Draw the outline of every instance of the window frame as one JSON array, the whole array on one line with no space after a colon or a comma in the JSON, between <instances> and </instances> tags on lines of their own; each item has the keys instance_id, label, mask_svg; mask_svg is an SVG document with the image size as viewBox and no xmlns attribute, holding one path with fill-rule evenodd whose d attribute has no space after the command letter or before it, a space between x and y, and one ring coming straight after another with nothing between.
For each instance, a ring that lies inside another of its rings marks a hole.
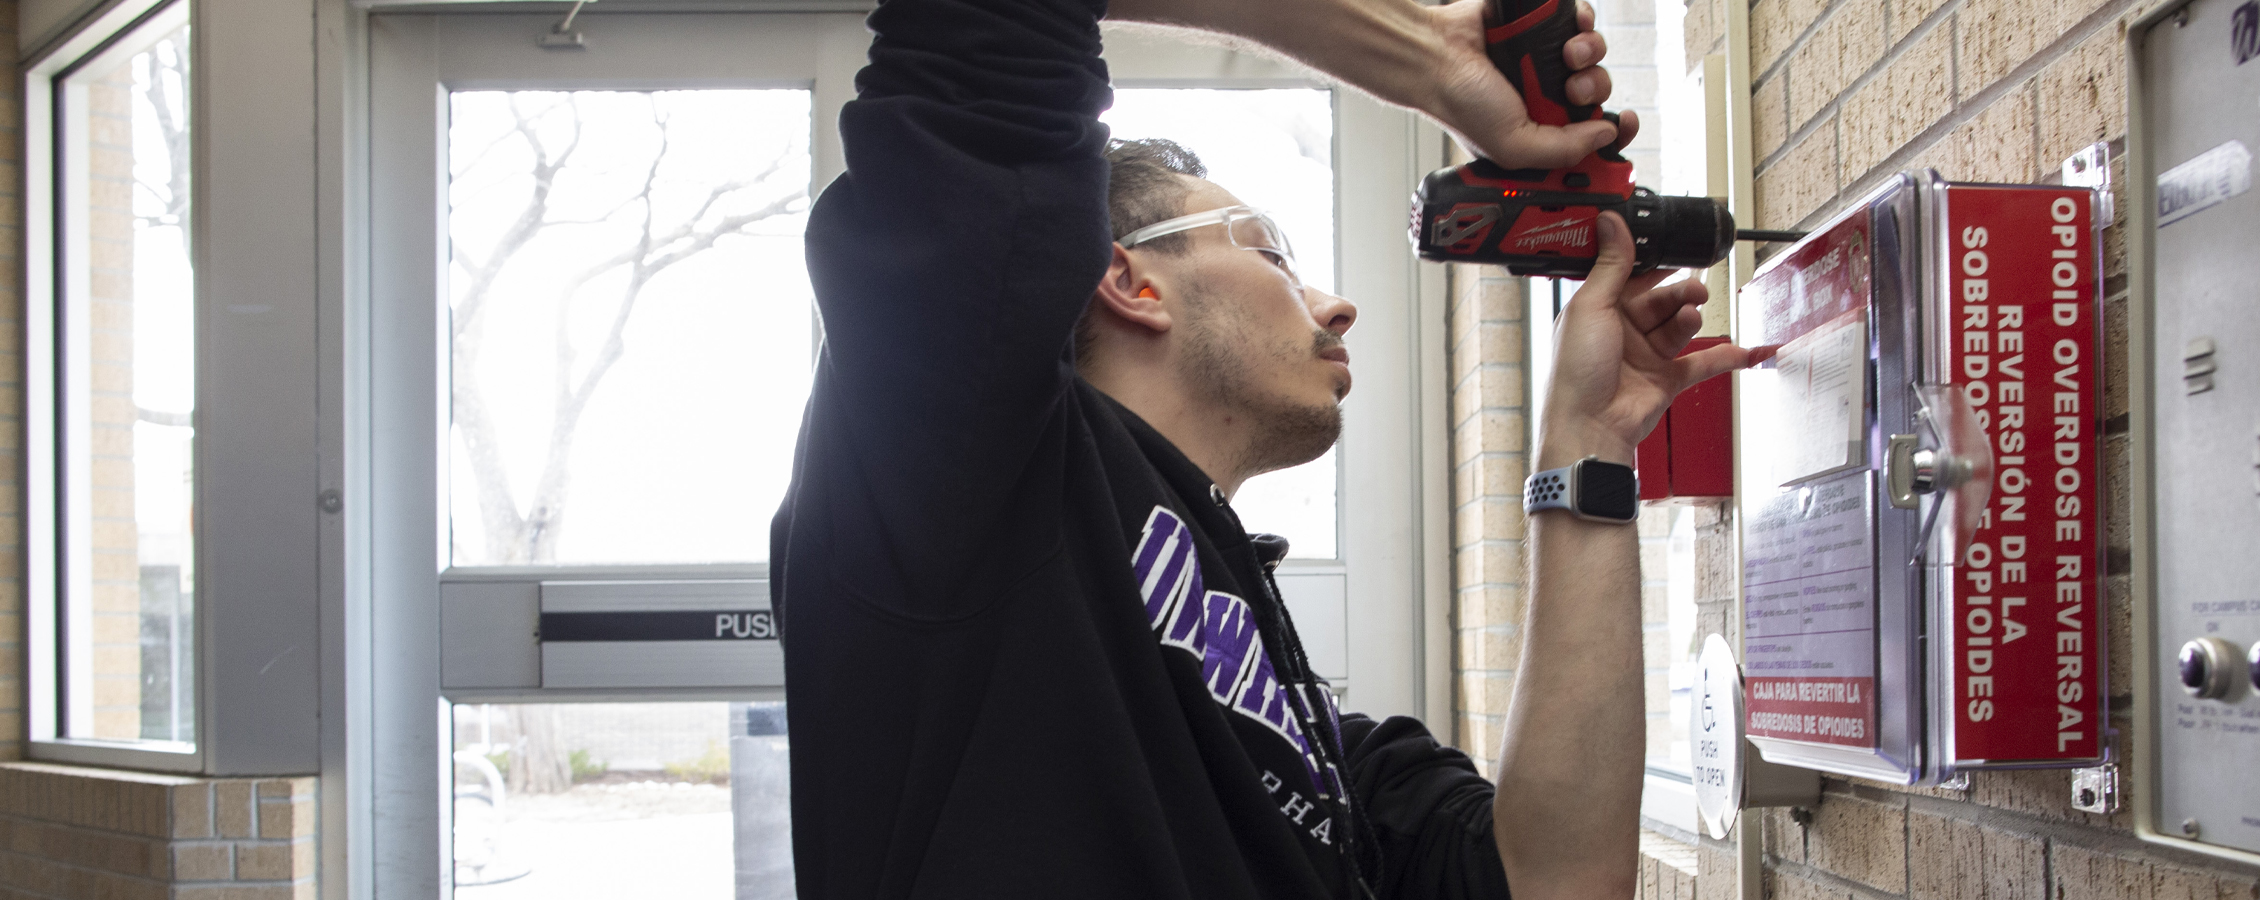
<instances>
[{"instance_id":1,"label":"window frame","mask_svg":"<svg viewBox=\"0 0 2260 900\"><path fill-rule=\"evenodd\" d=\"M183 747L173 742L62 737L69 685L79 666L64 653L65 631L71 625L69 540L64 539L79 511L67 482L80 478L66 464L64 408L80 406L66 367L77 330L60 311L75 303L67 275L84 264L83 254L67 240L66 215L82 214L84 175L65 165L71 136L66 116L70 78L89 67L133 51L190 22L189 0L141 0L112 7L58 42L27 67L24 80L25 148L25 288L23 408L27 757L40 760L175 772L200 772L206 767L204 704L200 696L189 712L196 721L196 740ZM196 123L195 66L190 66L187 96L191 123ZM205 643L200 632L188 636L193 659L201 661ZM200 570L204 560L203 531L199 524L195 552ZM201 160L193 145L198 130L191 124L192 166ZM203 441L198 440L193 456L201 463ZM197 31L189 32L192 58Z\"/></svg>"},{"instance_id":2,"label":"window frame","mask_svg":"<svg viewBox=\"0 0 2260 900\"><path fill-rule=\"evenodd\" d=\"M27 59L22 67L25 144L24 480L26 756L36 760L127 769L228 776L303 775L322 770L324 626L321 532L336 511L320 491L319 269L315 141L304 125L318 116L300 73L314 71L313 22L281 21L270 8L173 0L120 0L96 7ZM58 739L58 601L55 312L59 279L58 78L158 16L183 12L191 19L188 86L195 361L194 486L197 588L194 636L196 740L193 753L170 752L124 742Z\"/></svg>"}]
</instances>

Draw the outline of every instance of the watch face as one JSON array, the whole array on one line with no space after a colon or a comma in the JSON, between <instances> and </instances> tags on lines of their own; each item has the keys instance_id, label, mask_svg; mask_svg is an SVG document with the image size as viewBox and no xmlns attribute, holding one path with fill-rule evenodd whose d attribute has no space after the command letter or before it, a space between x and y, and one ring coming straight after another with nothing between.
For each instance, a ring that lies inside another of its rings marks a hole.
<instances>
[{"instance_id":1,"label":"watch face","mask_svg":"<svg viewBox=\"0 0 2260 900\"><path fill-rule=\"evenodd\" d=\"M1577 512L1587 516L1624 521L1633 520L1637 515L1637 484L1634 472L1629 466L1589 459L1581 462L1575 467Z\"/></svg>"}]
</instances>

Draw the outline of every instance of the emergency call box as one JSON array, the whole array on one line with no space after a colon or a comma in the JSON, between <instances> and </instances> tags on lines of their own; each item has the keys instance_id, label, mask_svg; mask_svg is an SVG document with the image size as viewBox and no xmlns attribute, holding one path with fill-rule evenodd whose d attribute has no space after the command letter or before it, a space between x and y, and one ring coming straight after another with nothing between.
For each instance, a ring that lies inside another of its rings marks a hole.
<instances>
[{"instance_id":1,"label":"emergency call box","mask_svg":"<svg viewBox=\"0 0 2260 900\"><path fill-rule=\"evenodd\" d=\"M2260 192L2253 192L2255 151L2260 151L2260 3L2253 0L2164 2L2129 26L2128 164L2130 484L2136 745L2133 799L2139 836L2182 848L2260 866L2260 638L2260 290L2254 287L2254 247L2260 245Z\"/></svg>"},{"instance_id":2,"label":"emergency call box","mask_svg":"<svg viewBox=\"0 0 2260 900\"><path fill-rule=\"evenodd\" d=\"M1736 329L1742 345L1779 347L1768 363L1737 375L1736 409L1748 736L1769 761L1904 784L1937 783L1968 769L2093 765L2107 755L2098 468L2099 228L2091 189L1951 183L1925 169L1899 176L1765 264L1739 295Z\"/></svg>"}]
</instances>

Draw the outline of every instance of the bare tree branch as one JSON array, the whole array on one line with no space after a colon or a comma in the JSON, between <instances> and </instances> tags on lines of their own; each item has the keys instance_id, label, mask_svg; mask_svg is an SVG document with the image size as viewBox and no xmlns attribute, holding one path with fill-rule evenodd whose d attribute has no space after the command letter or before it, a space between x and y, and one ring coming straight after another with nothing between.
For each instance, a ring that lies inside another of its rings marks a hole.
<instances>
[{"instance_id":1,"label":"bare tree branch","mask_svg":"<svg viewBox=\"0 0 2260 900\"><path fill-rule=\"evenodd\" d=\"M554 106L531 116L512 98L516 133L533 154L533 187L526 202L486 256L476 259L457 245L456 261L466 269L465 293L458 299L454 327L454 419L469 452L489 558L498 564L553 560L571 495L571 455L585 410L626 350L625 332L647 287L661 273L712 248L722 238L747 232L760 222L791 211L807 197L803 187L747 211L715 217L716 210L749 190L766 185L786 164L784 155L772 160L757 177L711 186L696 208L678 223L662 225L656 197L675 146L668 116L654 99L650 113L660 141L645 170L640 189L601 217L581 221L548 217L551 188L570 163L583 131L577 99L569 94L562 104L574 114L573 140L553 156L541 142L536 125ZM639 211L635 241L616 254L589 263L563 280L557 294L560 309L552 327L553 361L549 439L529 501L522 508L512 497L497 435L472 369L482 331L478 314L508 262L549 227L603 224L634 207ZM583 369L571 338L568 304L594 282L625 267L627 275L595 352Z\"/></svg>"}]
</instances>

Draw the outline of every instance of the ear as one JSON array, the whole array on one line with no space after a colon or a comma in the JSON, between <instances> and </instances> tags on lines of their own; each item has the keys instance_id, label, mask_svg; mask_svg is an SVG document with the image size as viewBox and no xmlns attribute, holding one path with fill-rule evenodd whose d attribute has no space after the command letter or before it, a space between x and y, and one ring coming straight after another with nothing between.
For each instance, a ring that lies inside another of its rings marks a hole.
<instances>
[{"instance_id":1,"label":"ear","mask_svg":"<svg viewBox=\"0 0 2260 900\"><path fill-rule=\"evenodd\" d=\"M1113 245L1109 268L1094 292L1094 303L1112 316L1133 327L1157 333L1167 332L1172 326L1171 317L1159 294L1168 289L1155 281L1148 267L1119 245Z\"/></svg>"}]
</instances>

